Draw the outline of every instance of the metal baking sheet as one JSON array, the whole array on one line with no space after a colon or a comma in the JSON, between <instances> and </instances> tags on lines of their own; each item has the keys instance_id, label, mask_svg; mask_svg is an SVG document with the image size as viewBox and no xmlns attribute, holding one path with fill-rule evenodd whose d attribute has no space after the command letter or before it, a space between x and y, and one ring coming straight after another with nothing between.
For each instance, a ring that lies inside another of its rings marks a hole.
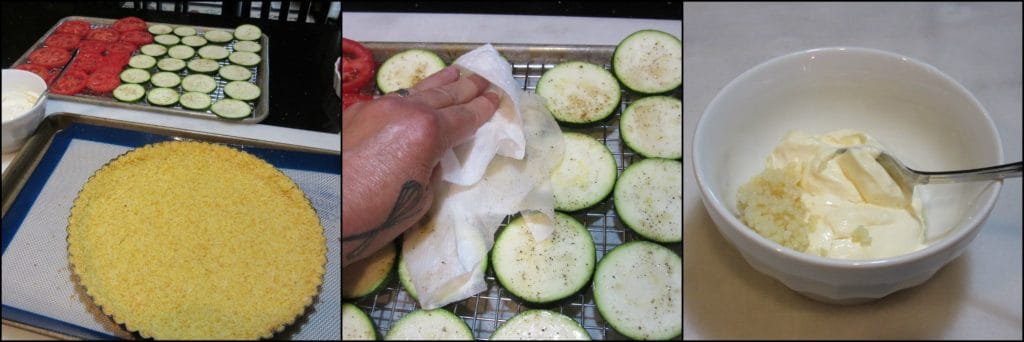
<instances>
[{"instance_id":1,"label":"metal baking sheet","mask_svg":"<svg viewBox=\"0 0 1024 342\"><path fill-rule=\"evenodd\" d=\"M594 340L623 340L627 338L614 330L600 315L595 305L590 284L568 299L552 306L534 307L510 296L495 278L492 268L488 268L485 277L489 289L464 300L443 307L462 318L471 329L476 339L487 340L497 327L520 312L537 307L559 312L579 322ZM611 59L615 46L576 46L492 44L513 66L513 76L523 90L533 93L542 74L559 63L572 60L590 62L611 70ZM598 261L610 250L624 243L640 238L616 216L613 200L610 196L598 204L583 211L569 214L586 226L594 241ZM394 323L410 312L419 309L419 305L402 287L395 276L384 289L355 303L372 318L381 336L386 335ZM615 159L619 174L633 162L644 158L632 151L621 141L618 128L619 116L626 107L642 96L623 89L620 105L612 117L594 125L583 127L561 127L563 131L576 132L590 135L607 146ZM482 45L484 43L442 43L362 42L373 54L378 67L390 56L406 50L416 48L436 52L448 65L463 54ZM663 244L681 256L683 244ZM681 89L676 89L670 96L681 98ZM509 223L511 217L506 217L498 231Z\"/></svg>"},{"instance_id":2,"label":"metal baking sheet","mask_svg":"<svg viewBox=\"0 0 1024 342\"><path fill-rule=\"evenodd\" d=\"M167 140L193 140L224 144L249 152L269 162L295 181L315 208L325 230L328 260L323 282L312 306L284 331L274 335L274 339L340 340L340 168L340 152L248 139L65 113L56 113L46 118L9 166L2 179L2 227L3 289L2 314L3 322L55 337L91 339L140 338L137 333L130 334L99 310L72 279L67 262L67 222L72 202L89 176L113 158L133 148Z\"/></svg>"},{"instance_id":3,"label":"metal baking sheet","mask_svg":"<svg viewBox=\"0 0 1024 342\"><path fill-rule=\"evenodd\" d=\"M216 116L211 110L199 111L184 109L179 103L169 107L149 105L145 98L135 103L118 102L111 94L101 95L93 94L87 89L76 95L49 94L50 98L130 109L138 109L163 113L217 120L228 120ZM260 54L262 60L260 64L249 68L253 75L249 82L258 85L261 90L262 94L256 101L246 101L252 108L252 114L247 118L230 121L253 124L258 123L265 119L269 113L269 48L269 36L263 34L260 40L262 47ZM67 21L74 20L81 20L91 23L93 28L109 27L119 19L79 16L69 16L60 20L20 57L12 66L27 63L29 55L35 50L44 46L45 39L51 35L57 27ZM196 28L197 35L212 30L220 30L234 33L234 28L223 28L154 22L146 21L147 25L160 24L168 25L174 28L181 26ZM225 97L222 89L227 82L217 74L210 74L217 82L217 89L209 95L214 102ZM176 73L183 78L190 73L187 67ZM229 52L233 52L233 46L235 39L229 44L225 46ZM231 63L225 59L218 62L223 66ZM153 87L148 83L141 84L148 90ZM180 84L176 89L179 93L183 93ZM134 55L142 54L137 49ZM199 58L198 53L192 59ZM155 66L150 71L156 70Z\"/></svg>"}]
</instances>

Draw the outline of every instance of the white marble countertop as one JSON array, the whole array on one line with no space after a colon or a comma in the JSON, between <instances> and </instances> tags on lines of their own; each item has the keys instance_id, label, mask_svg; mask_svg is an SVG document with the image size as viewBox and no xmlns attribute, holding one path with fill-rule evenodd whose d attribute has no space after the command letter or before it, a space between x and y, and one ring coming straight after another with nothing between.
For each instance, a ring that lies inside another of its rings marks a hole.
<instances>
[{"instance_id":1,"label":"white marble countertop","mask_svg":"<svg viewBox=\"0 0 1024 342\"><path fill-rule=\"evenodd\" d=\"M684 339L835 339L1022 339L1022 194L1020 177L1005 181L996 205L980 234L963 254L922 285L869 304L848 307L823 304L802 297L775 280L752 269L716 229L701 202L690 159L684 158ZM816 4L756 4L684 3L684 151L689 152L695 126L705 107L725 84L744 71L772 57L816 47L846 45L882 49L909 56L937 67L968 88L989 112L998 127L1006 162L1021 161L1022 97L1022 20L1020 3L982 4L864 4L842 3Z\"/></svg>"}]
</instances>

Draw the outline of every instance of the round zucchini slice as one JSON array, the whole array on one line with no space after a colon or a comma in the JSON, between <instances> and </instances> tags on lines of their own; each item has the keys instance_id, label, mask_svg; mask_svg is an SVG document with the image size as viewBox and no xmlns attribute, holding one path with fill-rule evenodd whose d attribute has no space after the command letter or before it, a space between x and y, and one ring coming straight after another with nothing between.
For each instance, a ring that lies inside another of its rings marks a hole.
<instances>
[{"instance_id":1,"label":"round zucchini slice","mask_svg":"<svg viewBox=\"0 0 1024 342\"><path fill-rule=\"evenodd\" d=\"M678 159L682 157L682 102L676 98L664 96L651 96L634 101L622 114L620 118L620 132L623 140L629 148L647 158L655 158Z\"/></svg>"},{"instance_id":2,"label":"round zucchini slice","mask_svg":"<svg viewBox=\"0 0 1024 342\"><path fill-rule=\"evenodd\" d=\"M639 93L650 94L667 92L680 86L682 81L682 44L679 39L667 33L655 30L641 30L626 37L615 49L612 59L613 70L620 81L628 88Z\"/></svg>"},{"instance_id":3,"label":"round zucchini slice","mask_svg":"<svg viewBox=\"0 0 1024 342\"><path fill-rule=\"evenodd\" d=\"M425 340L429 341L446 340L470 340L474 338L468 326L461 318L442 308L431 310L416 310L406 315L393 325L384 340Z\"/></svg>"},{"instance_id":4,"label":"round zucchini slice","mask_svg":"<svg viewBox=\"0 0 1024 342\"><path fill-rule=\"evenodd\" d=\"M604 120L614 113L620 103L621 91L618 82L612 74L600 66L586 62L578 61L570 61L558 65L544 73L537 85L537 94L546 99L546 107L557 121L569 124L588 124Z\"/></svg>"},{"instance_id":5,"label":"round zucchini slice","mask_svg":"<svg viewBox=\"0 0 1024 342\"><path fill-rule=\"evenodd\" d=\"M361 309L355 305L350 303L342 303L342 341L367 340L377 340L377 335L375 327L369 316Z\"/></svg>"},{"instance_id":6,"label":"round zucchini slice","mask_svg":"<svg viewBox=\"0 0 1024 342\"><path fill-rule=\"evenodd\" d=\"M576 321L562 314L547 310L534 309L522 312L502 324L491 336L490 340L592 340L586 330Z\"/></svg>"},{"instance_id":7,"label":"round zucchini slice","mask_svg":"<svg viewBox=\"0 0 1024 342\"><path fill-rule=\"evenodd\" d=\"M597 204L610 194L614 186L617 173L617 165L609 149L597 140L587 135L573 132L564 132L563 136L565 144L564 156L561 162L552 173L551 182L554 198L555 209L569 212L581 210Z\"/></svg>"},{"instance_id":8,"label":"round zucchini slice","mask_svg":"<svg viewBox=\"0 0 1024 342\"><path fill-rule=\"evenodd\" d=\"M401 89L410 88L423 79L445 68L445 62L436 54L429 51L417 49L413 49L398 53L387 59L378 70L376 78L377 85L383 93L389 93Z\"/></svg>"},{"instance_id":9,"label":"round zucchini slice","mask_svg":"<svg viewBox=\"0 0 1024 342\"><path fill-rule=\"evenodd\" d=\"M682 164L678 161L665 159L649 158L632 164L624 170L615 187L614 195L615 210L622 222L644 238L663 243L681 242L682 238Z\"/></svg>"},{"instance_id":10,"label":"round zucchini slice","mask_svg":"<svg viewBox=\"0 0 1024 342\"><path fill-rule=\"evenodd\" d=\"M540 304L554 302L570 296L586 286L591 277L595 264L595 249L592 237L587 229L572 217L556 211L553 231L547 239L540 241L535 240L528 223L522 216L515 218L504 228L495 241L492 253L492 260L495 276L506 290L528 302ZM542 214L527 214L542 217Z\"/></svg>"},{"instance_id":11,"label":"round zucchini slice","mask_svg":"<svg viewBox=\"0 0 1024 342\"><path fill-rule=\"evenodd\" d=\"M180 96L179 101L182 106L187 109L199 111L204 111L210 108L212 101L211 97L205 93L195 92L186 92Z\"/></svg>"},{"instance_id":12,"label":"round zucchini slice","mask_svg":"<svg viewBox=\"0 0 1024 342\"><path fill-rule=\"evenodd\" d=\"M636 240L616 247L605 255L597 266L593 281L594 301L602 317L617 331L630 338L640 340L668 340L682 333L682 322L679 318L682 314L682 264L680 256L667 248L648 241Z\"/></svg>"}]
</instances>

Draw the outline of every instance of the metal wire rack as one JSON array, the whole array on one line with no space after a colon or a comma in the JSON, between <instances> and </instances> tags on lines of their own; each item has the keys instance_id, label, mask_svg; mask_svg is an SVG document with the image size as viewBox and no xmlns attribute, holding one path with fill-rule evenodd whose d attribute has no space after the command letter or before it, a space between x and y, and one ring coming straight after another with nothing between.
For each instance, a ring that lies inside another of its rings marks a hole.
<instances>
[{"instance_id":1,"label":"metal wire rack","mask_svg":"<svg viewBox=\"0 0 1024 342\"><path fill-rule=\"evenodd\" d=\"M488 267L485 277L487 290L461 301L443 307L463 319L472 331L476 339L487 340L500 325L522 311L537 308L559 312L577 321L594 340L623 340L627 338L614 330L600 315L595 304L591 286L588 286L564 300L544 306L532 306L511 296L496 279L492 268ZM614 46L531 46L494 44L495 48L513 64L513 77L524 90L533 94L542 74L562 61L583 60L600 65L609 70ZM615 215L613 196L609 196L595 206L570 214L587 228L595 243L596 259L598 263L608 251L622 244L640 238ZM382 337L390 330L392 325L407 314L418 309L420 305L403 289L396 276L391 278L382 290L355 303L370 316ZM561 127L563 131L582 133L593 137L607 146L615 159L619 174L633 162L644 158L629 149L620 139L618 127L619 115L633 100L642 97L624 89L620 106L613 116L595 125L584 127ZM383 43L363 43L373 52L377 61L382 62L392 54L412 48L424 49L436 52L449 63L464 53L482 44ZM500 233L513 217L509 216L504 219L496 234ZM667 246L681 256L681 243ZM672 96L681 98L681 90Z\"/></svg>"}]
</instances>

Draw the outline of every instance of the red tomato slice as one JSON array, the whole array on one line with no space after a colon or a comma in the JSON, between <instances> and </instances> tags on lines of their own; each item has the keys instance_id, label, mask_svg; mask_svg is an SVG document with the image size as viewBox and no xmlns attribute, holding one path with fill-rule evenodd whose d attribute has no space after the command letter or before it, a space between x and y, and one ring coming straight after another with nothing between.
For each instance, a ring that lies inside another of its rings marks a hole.
<instances>
[{"instance_id":1,"label":"red tomato slice","mask_svg":"<svg viewBox=\"0 0 1024 342\"><path fill-rule=\"evenodd\" d=\"M118 42L110 45L107 49L106 53L107 55L116 54L121 55L126 54L130 55L137 49L136 45L130 43L124 42Z\"/></svg>"},{"instance_id":2,"label":"red tomato slice","mask_svg":"<svg viewBox=\"0 0 1024 342\"><path fill-rule=\"evenodd\" d=\"M86 73L79 70L68 70L50 88L52 93L67 95L73 95L82 91L86 85L86 80L90 77Z\"/></svg>"},{"instance_id":3,"label":"red tomato slice","mask_svg":"<svg viewBox=\"0 0 1024 342\"><path fill-rule=\"evenodd\" d=\"M101 65L92 73L109 73L120 74L124 67L124 65Z\"/></svg>"},{"instance_id":4,"label":"red tomato slice","mask_svg":"<svg viewBox=\"0 0 1024 342\"><path fill-rule=\"evenodd\" d=\"M30 54L29 61L33 64L40 65L44 67L51 68L62 66L67 63L70 58L70 54L64 49L52 47L45 47L36 50Z\"/></svg>"},{"instance_id":5,"label":"red tomato slice","mask_svg":"<svg viewBox=\"0 0 1024 342\"><path fill-rule=\"evenodd\" d=\"M80 53L75 57L75 59L69 67L74 69L83 71L87 73L91 73L96 70L99 66L103 65L104 59L103 55L92 53Z\"/></svg>"},{"instance_id":6,"label":"red tomato slice","mask_svg":"<svg viewBox=\"0 0 1024 342\"><path fill-rule=\"evenodd\" d=\"M57 33L63 33L72 34L77 36L82 37L88 34L91 30L91 26L89 22L78 20L70 20L72 21L67 21L60 25L55 31Z\"/></svg>"},{"instance_id":7,"label":"red tomato slice","mask_svg":"<svg viewBox=\"0 0 1024 342\"><path fill-rule=\"evenodd\" d=\"M355 41L350 40L342 37L342 93L353 93L369 84L373 77L375 71L373 57L372 53L364 46Z\"/></svg>"},{"instance_id":8,"label":"red tomato slice","mask_svg":"<svg viewBox=\"0 0 1024 342\"><path fill-rule=\"evenodd\" d=\"M79 43L79 53L90 53L103 54L110 45L110 43L94 40L84 40Z\"/></svg>"},{"instance_id":9,"label":"red tomato slice","mask_svg":"<svg viewBox=\"0 0 1024 342\"><path fill-rule=\"evenodd\" d=\"M45 46L60 48L67 50L71 50L77 47L81 39L79 36L73 34L63 33L54 33L47 38L45 42Z\"/></svg>"},{"instance_id":10,"label":"red tomato slice","mask_svg":"<svg viewBox=\"0 0 1024 342\"><path fill-rule=\"evenodd\" d=\"M124 54L126 53L109 53L104 59L102 65L107 65L116 66L120 68L127 65L132 55L130 53Z\"/></svg>"},{"instance_id":11,"label":"red tomato slice","mask_svg":"<svg viewBox=\"0 0 1024 342\"><path fill-rule=\"evenodd\" d=\"M23 70L35 73L39 76L48 84L50 84L56 75L50 73L50 68L44 67L39 65L31 64L22 64L15 67L15 69Z\"/></svg>"},{"instance_id":12,"label":"red tomato slice","mask_svg":"<svg viewBox=\"0 0 1024 342\"><path fill-rule=\"evenodd\" d=\"M139 46L152 43L154 39L152 35L145 31L127 31L122 33L121 41L133 44Z\"/></svg>"},{"instance_id":13,"label":"red tomato slice","mask_svg":"<svg viewBox=\"0 0 1024 342\"><path fill-rule=\"evenodd\" d=\"M91 40L97 40L106 42L111 43L117 42L120 37L120 33L116 30L108 28L99 28L91 31L88 35L86 39Z\"/></svg>"},{"instance_id":14,"label":"red tomato slice","mask_svg":"<svg viewBox=\"0 0 1024 342\"><path fill-rule=\"evenodd\" d=\"M143 31L147 30L147 24L141 19L137 17L126 17L116 21L112 26L116 30L121 32L134 31L139 30Z\"/></svg>"},{"instance_id":15,"label":"red tomato slice","mask_svg":"<svg viewBox=\"0 0 1024 342\"><path fill-rule=\"evenodd\" d=\"M354 93L342 93L342 110L343 110L357 103L373 100L373 97L369 95Z\"/></svg>"},{"instance_id":16,"label":"red tomato slice","mask_svg":"<svg viewBox=\"0 0 1024 342\"><path fill-rule=\"evenodd\" d=\"M91 90L100 93L105 93L110 92L121 85L118 73L114 72L95 72L91 74L86 82L86 87Z\"/></svg>"}]
</instances>

